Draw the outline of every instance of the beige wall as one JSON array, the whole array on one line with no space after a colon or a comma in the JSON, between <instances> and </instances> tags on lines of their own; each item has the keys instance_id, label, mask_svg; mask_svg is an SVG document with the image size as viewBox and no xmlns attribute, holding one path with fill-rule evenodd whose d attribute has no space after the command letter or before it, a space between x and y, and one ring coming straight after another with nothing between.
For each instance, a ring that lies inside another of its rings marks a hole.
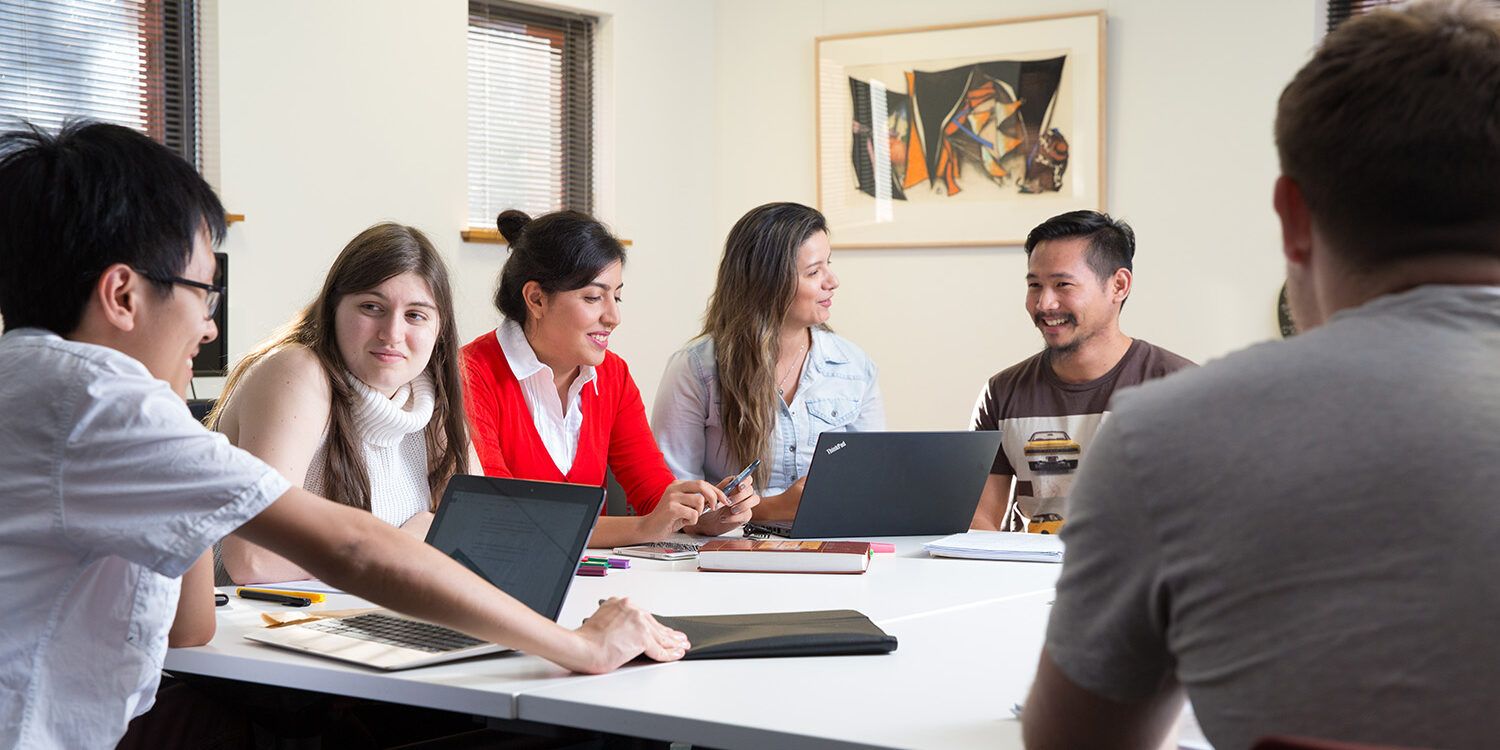
<instances>
[{"instance_id":1,"label":"beige wall","mask_svg":"<svg viewBox=\"0 0 1500 750\"><path fill-rule=\"evenodd\" d=\"M402 221L426 231L451 264L461 333L466 340L491 329L497 320L488 300L505 251L500 245L463 243L458 236L465 218L466 2L393 0L218 0L217 9L218 129L220 191L228 210L248 218L233 227L223 249L231 255L230 349L233 360L272 331L315 294L333 257L359 230L379 220ZM714 129L712 119L714 5L697 0L576 0L562 5L603 15L599 41L597 213L634 244L626 278L627 318L614 344L639 374L649 399L667 355L696 330L704 279L712 275ZM218 379L201 379L199 395L217 394Z\"/></svg>"},{"instance_id":2,"label":"beige wall","mask_svg":"<svg viewBox=\"0 0 1500 750\"><path fill-rule=\"evenodd\" d=\"M488 300L504 249L459 241L464 215L465 3L395 0L217 0L220 188L229 211L246 214L224 247L232 255L231 356L244 352L310 297L342 244L371 222L392 218L427 230L454 268L461 332L470 339L495 324ZM555 4L601 14L599 113L599 214L633 244L626 276L626 317L613 346L630 362L649 404L666 357L697 330L725 231L744 210L771 199L814 203L813 38L819 35L1101 8L1101 2L961 0L921 4L858 0L572 0ZM1270 133L1275 97L1314 42L1314 0L1229 3L1188 0L1117 0L1102 4L1109 16L1107 112L1110 210L1134 224L1140 237L1136 290L1123 321L1127 331L1201 361L1274 334L1272 307L1281 272L1269 190L1276 171ZM841 250L834 257L843 282L832 323L876 357L893 429L962 428L980 383L991 373L1036 351L1038 340L1022 310L1024 259L1018 247L953 250Z\"/></svg>"},{"instance_id":3,"label":"beige wall","mask_svg":"<svg viewBox=\"0 0 1500 750\"><path fill-rule=\"evenodd\" d=\"M1274 300L1282 278L1277 229L1269 195L1277 170L1270 129L1277 95L1310 50L1314 37L1315 3L1304 0L1235 3L1194 0L1113 0L1107 3L1054 0L903 2L768 0L754 3L722 2L716 19L718 107L716 222L722 234L743 211L768 200L815 201L813 38L822 35L1098 9L1108 12L1107 103L1108 211L1130 222L1137 232L1136 288L1121 321L1126 332L1200 361L1275 335ZM980 386L993 373L1038 351L1041 342L1024 311L1024 253L1018 246L948 250L837 250L833 258L843 283L831 324L865 348L878 363L892 429L964 428Z\"/></svg>"}]
</instances>

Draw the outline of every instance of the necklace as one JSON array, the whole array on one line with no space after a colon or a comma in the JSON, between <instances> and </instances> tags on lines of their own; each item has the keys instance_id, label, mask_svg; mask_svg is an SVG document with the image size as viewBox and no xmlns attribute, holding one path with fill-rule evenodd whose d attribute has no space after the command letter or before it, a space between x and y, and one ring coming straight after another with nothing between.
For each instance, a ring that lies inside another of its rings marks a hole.
<instances>
[{"instance_id":1,"label":"necklace","mask_svg":"<svg viewBox=\"0 0 1500 750\"><path fill-rule=\"evenodd\" d=\"M793 372L800 372L803 359L803 355L808 347L804 343L799 349L796 359L796 364L788 370L786 374L779 377L776 384L776 391L778 395L784 397L785 393L785 385L790 378Z\"/></svg>"}]
</instances>

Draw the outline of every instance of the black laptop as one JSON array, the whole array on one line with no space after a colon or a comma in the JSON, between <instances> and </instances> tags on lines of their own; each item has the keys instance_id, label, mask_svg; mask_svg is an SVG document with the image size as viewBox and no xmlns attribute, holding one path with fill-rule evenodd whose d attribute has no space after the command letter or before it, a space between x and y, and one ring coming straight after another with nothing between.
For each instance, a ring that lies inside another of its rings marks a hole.
<instances>
[{"instance_id":1,"label":"black laptop","mask_svg":"<svg viewBox=\"0 0 1500 750\"><path fill-rule=\"evenodd\" d=\"M602 487L461 475L452 477L427 535L427 542L543 616L556 621L574 577L579 560L601 510L605 493ZM388 670L404 669L508 650L500 646L387 610L376 611L254 631L244 636L253 641Z\"/></svg>"},{"instance_id":2,"label":"black laptop","mask_svg":"<svg viewBox=\"0 0 1500 750\"><path fill-rule=\"evenodd\" d=\"M965 431L961 432L824 432L820 437L809 470L797 514L791 522L750 522L744 527L747 534L771 534L793 538L937 535L957 533L968 530L985 482L1000 445L1000 431Z\"/></svg>"}]
</instances>

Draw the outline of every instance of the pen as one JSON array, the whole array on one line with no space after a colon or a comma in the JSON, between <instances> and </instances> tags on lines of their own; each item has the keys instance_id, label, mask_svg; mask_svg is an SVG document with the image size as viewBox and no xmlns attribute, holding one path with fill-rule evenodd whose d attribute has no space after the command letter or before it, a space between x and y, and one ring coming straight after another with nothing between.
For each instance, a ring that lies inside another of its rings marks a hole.
<instances>
[{"instance_id":1,"label":"pen","mask_svg":"<svg viewBox=\"0 0 1500 750\"><path fill-rule=\"evenodd\" d=\"M307 599L310 603L321 603L326 601L326 595L322 593L291 590L253 586L239 587L238 591L256 591L262 593Z\"/></svg>"},{"instance_id":2,"label":"pen","mask_svg":"<svg viewBox=\"0 0 1500 750\"><path fill-rule=\"evenodd\" d=\"M240 598L267 601L279 603L289 606L302 607L309 606L312 602L308 597L268 592L249 588L238 588L237 593Z\"/></svg>"},{"instance_id":3,"label":"pen","mask_svg":"<svg viewBox=\"0 0 1500 750\"><path fill-rule=\"evenodd\" d=\"M760 464L760 459L755 459L740 472L723 490L726 496L733 494L738 490L739 486Z\"/></svg>"}]
</instances>

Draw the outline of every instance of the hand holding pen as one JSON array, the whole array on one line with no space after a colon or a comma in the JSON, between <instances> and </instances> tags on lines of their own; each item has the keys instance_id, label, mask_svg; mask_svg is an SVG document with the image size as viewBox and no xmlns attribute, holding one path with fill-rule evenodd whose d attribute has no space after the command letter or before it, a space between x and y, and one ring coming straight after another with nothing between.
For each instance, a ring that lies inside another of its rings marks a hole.
<instances>
[{"instance_id":1,"label":"hand holding pen","mask_svg":"<svg viewBox=\"0 0 1500 750\"><path fill-rule=\"evenodd\" d=\"M728 502L713 511L705 511L694 526L688 530L694 533L706 535L719 535L739 527L751 519L753 509L760 503L760 498L754 487L753 473L760 465L758 458L744 468L738 475L725 478L720 484Z\"/></svg>"}]
</instances>

